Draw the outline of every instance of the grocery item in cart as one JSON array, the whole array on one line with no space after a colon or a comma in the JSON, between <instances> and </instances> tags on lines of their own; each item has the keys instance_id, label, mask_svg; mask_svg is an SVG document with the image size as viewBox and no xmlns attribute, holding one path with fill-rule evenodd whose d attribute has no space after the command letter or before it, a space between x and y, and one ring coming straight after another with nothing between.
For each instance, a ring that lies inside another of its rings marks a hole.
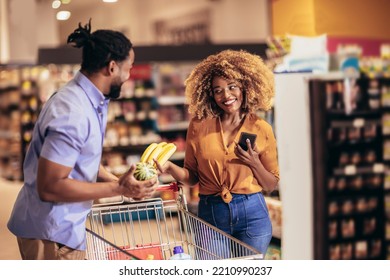
<instances>
[{"instance_id":1,"label":"grocery item in cart","mask_svg":"<svg viewBox=\"0 0 390 280\"><path fill-rule=\"evenodd\" d=\"M149 255L153 255L153 259L170 260L175 247L181 246L185 252L195 260L245 259L263 259L264 255L252 247L229 235L201 219L187 210L185 195L176 183L172 183L168 186L160 186L159 189L178 191L177 199L169 201L159 198L149 199L142 201L112 205L94 206L91 211L87 224L87 259L100 260L128 260L147 259Z\"/></svg>"},{"instance_id":2,"label":"grocery item in cart","mask_svg":"<svg viewBox=\"0 0 390 280\"><path fill-rule=\"evenodd\" d=\"M157 175L157 170L155 165L154 160L156 160L162 165L171 157L176 150L176 145L172 143L160 142L162 143L151 143L145 150L141 157L140 162L136 164L136 169L134 173L134 177L138 180L147 180Z\"/></svg>"},{"instance_id":3,"label":"grocery item in cart","mask_svg":"<svg viewBox=\"0 0 390 280\"><path fill-rule=\"evenodd\" d=\"M182 247L183 246L175 246L173 250L173 254L170 258L170 260L192 260L192 257L188 254L185 253Z\"/></svg>"},{"instance_id":4,"label":"grocery item in cart","mask_svg":"<svg viewBox=\"0 0 390 280\"><path fill-rule=\"evenodd\" d=\"M130 248L130 246L121 246L120 248L124 250L127 253L112 253L116 251L111 247L107 248L107 256L108 260L129 260L134 259L145 260L149 259L149 260L153 259L154 260L164 260L161 249L158 245L159 244L147 244L145 245L138 245L134 248Z\"/></svg>"},{"instance_id":5,"label":"grocery item in cart","mask_svg":"<svg viewBox=\"0 0 390 280\"><path fill-rule=\"evenodd\" d=\"M146 148L141 157L140 162L136 163L136 168L134 172L134 176L137 180L142 181L150 179L158 174L154 161L155 158L158 162L162 165L168 161L170 157L174 154L177 148L175 144L171 143L162 142L160 143L152 143ZM94 202L95 205L105 205L114 203L118 204L126 202L130 202L135 201L131 198L129 198L119 195L121 196L117 196L106 198L102 198L95 201Z\"/></svg>"}]
</instances>

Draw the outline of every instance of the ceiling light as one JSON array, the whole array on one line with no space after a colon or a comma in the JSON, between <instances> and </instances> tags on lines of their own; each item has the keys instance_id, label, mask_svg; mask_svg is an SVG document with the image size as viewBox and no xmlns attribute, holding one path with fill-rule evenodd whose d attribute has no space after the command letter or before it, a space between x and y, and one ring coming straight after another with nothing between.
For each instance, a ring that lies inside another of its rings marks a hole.
<instances>
[{"instance_id":1,"label":"ceiling light","mask_svg":"<svg viewBox=\"0 0 390 280\"><path fill-rule=\"evenodd\" d=\"M108 3L113 3L118 1L116 0L103 0L103 2Z\"/></svg>"},{"instance_id":2,"label":"ceiling light","mask_svg":"<svg viewBox=\"0 0 390 280\"><path fill-rule=\"evenodd\" d=\"M61 1L59 0L54 0L52 3L52 8L54 9L58 9L61 5Z\"/></svg>"},{"instance_id":3,"label":"ceiling light","mask_svg":"<svg viewBox=\"0 0 390 280\"><path fill-rule=\"evenodd\" d=\"M70 18L71 14L69 11L59 11L56 16L57 21L58 20L63 20L61 21L68 20Z\"/></svg>"},{"instance_id":4,"label":"ceiling light","mask_svg":"<svg viewBox=\"0 0 390 280\"><path fill-rule=\"evenodd\" d=\"M69 4L71 1L72 0L61 0L62 4Z\"/></svg>"}]
</instances>

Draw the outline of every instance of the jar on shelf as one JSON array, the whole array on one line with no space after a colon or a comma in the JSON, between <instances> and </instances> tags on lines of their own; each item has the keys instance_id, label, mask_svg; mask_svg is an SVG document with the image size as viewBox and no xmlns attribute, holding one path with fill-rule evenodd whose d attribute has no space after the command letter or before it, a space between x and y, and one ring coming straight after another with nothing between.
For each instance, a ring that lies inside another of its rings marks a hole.
<instances>
[{"instance_id":1,"label":"jar on shelf","mask_svg":"<svg viewBox=\"0 0 390 280\"><path fill-rule=\"evenodd\" d=\"M354 219L350 218L352 219L343 219L341 222L341 235L345 238L349 238L355 236L355 223Z\"/></svg>"},{"instance_id":2,"label":"jar on shelf","mask_svg":"<svg viewBox=\"0 0 390 280\"><path fill-rule=\"evenodd\" d=\"M343 152L340 154L339 161L339 166L344 166L348 164L349 162L349 154L347 152Z\"/></svg>"},{"instance_id":3,"label":"jar on shelf","mask_svg":"<svg viewBox=\"0 0 390 280\"><path fill-rule=\"evenodd\" d=\"M342 191L346 189L347 185L347 179L344 177L340 177L337 181L337 189L340 191Z\"/></svg>"},{"instance_id":4,"label":"jar on shelf","mask_svg":"<svg viewBox=\"0 0 390 280\"><path fill-rule=\"evenodd\" d=\"M360 153L361 152L356 151L352 153L351 158L351 164L358 165L362 162L362 157Z\"/></svg>"},{"instance_id":5,"label":"jar on shelf","mask_svg":"<svg viewBox=\"0 0 390 280\"><path fill-rule=\"evenodd\" d=\"M370 164L374 163L376 160L376 154L375 150L368 150L365 152L364 159L365 163Z\"/></svg>"},{"instance_id":6,"label":"jar on shelf","mask_svg":"<svg viewBox=\"0 0 390 280\"><path fill-rule=\"evenodd\" d=\"M359 127L350 127L348 130L348 140L352 143L353 143L357 141L361 138L361 128Z\"/></svg>"},{"instance_id":7,"label":"jar on shelf","mask_svg":"<svg viewBox=\"0 0 390 280\"><path fill-rule=\"evenodd\" d=\"M380 94L379 81L375 79L371 79L369 83L369 87L367 91L368 93L369 101L368 99L369 104L369 108L373 109L377 109L380 108L381 104L381 98Z\"/></svg>"},{"instance_id":8,"label":"jar on shelf","mask_svg":"<svg viewBox=\"0 0 390 280\"><path fill-rule=\"evenodd\" d=\"M363 177L360 175L358 175L351 179L350 185L351 189L355 190L359 190L362 189L364 182Z\"/></svg>"}]
</instances>

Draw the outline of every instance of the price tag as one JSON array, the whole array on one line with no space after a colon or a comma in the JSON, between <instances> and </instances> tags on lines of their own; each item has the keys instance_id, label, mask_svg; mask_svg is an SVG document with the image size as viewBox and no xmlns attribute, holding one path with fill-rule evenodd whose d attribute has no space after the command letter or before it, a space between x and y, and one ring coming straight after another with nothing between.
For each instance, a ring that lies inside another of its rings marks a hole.
<instances>
[{"instance_id":1,"label":"price tag","mask_svg":"<svg viewBox=\"0 0 390 280\"><path fill-rule=\"evenodd\" d=\"M365 120L362 118L356 118L358 119L354 119L353 122L353 126L359 128L363 127L365 123Z\"/></svg>"},{"instance_id":2,"label":"price tag","mask_svg":"<svg viewBox=\"0 0 390 280\"><path fill-rule=\"evenodd\" d=\"M355 175L356 173L356 166L354 165L346 165L344 171L345 175Z\"/></svg>"},{"instance_id":3,"label":"price tag","mask_svg":"<svg viewBox=\"0 0 390 280\"><path fill-rule=\"evenodd\" d=\"M377 163L373 165L373 172L376 173L383 173L384 171L384 164L380 163Z\"/></svg>"}]
</instances>

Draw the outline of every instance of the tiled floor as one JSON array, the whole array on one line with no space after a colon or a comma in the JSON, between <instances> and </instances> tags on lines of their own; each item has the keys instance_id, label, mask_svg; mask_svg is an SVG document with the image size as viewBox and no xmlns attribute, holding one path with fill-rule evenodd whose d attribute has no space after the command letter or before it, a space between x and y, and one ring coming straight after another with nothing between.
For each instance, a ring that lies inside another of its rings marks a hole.
<instances>
[{"instance_id":1,"label":"tiled floor","mask_svg":"<svg viewBox=\"0 0 390 280\"><path fill-rule=\"evenodd\" d=\"M6 181L0 178L0 234L0 260L20 260L20 257L16 240L15 236L7 229L6 225L10 214L15 200L22 183L10 181Z\"/></svg>"}]
</instances>

